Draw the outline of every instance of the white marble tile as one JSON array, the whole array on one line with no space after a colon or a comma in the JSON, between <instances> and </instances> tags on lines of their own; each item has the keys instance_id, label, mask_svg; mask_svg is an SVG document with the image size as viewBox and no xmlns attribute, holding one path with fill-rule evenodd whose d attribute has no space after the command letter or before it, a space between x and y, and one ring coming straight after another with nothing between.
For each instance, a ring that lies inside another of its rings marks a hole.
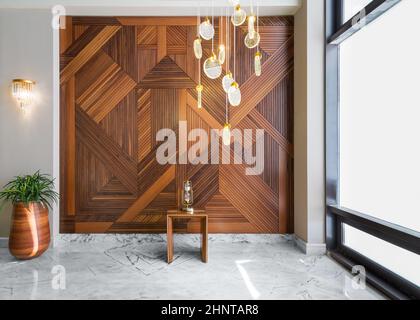
<instances>
[{"instance_id":1,"label":"white marble tile","mask_svg":"<svg viewBox=\"0 0 420 320\"><path fill-rule=\"evenodd\" d=\"M384 299L381 295L369 287L365 290L354 290L350 284L351 275L327 256L307 257L296 248L291 238L277 235L211 235L209 239L209 261L206 265L200 261L200 235L175 235L175 260L170 266L166 262L166 235L131 235L62 235L56 248L50 249L42 256L34 260L19 262L9 255L8 250L0 248L0 299L210 299ZM51 268L61 264L65 269L66 290L53 289L52 282L54 275Z\"/></svg>"}]
</instances>

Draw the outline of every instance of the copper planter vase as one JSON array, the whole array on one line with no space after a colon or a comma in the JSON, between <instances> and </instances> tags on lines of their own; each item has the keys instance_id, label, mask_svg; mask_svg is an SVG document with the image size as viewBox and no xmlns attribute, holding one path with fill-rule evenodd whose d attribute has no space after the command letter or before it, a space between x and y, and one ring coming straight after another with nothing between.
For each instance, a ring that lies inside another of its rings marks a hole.
<instances>
[{"instance_id":1,"label":"copper planter vase","mask_svg":"<svg viewBox=\"0 0 420 320\"><path fill-rule=\"evenodd\" d=\"M32 202L27 205L20 203L14 204L9 241L9 249L11 254L18 259L25 260L34 258L39 256L48 249L50 242L50 232L48 212L48 207L40 203Z\"/></svg>"}]
</instances>

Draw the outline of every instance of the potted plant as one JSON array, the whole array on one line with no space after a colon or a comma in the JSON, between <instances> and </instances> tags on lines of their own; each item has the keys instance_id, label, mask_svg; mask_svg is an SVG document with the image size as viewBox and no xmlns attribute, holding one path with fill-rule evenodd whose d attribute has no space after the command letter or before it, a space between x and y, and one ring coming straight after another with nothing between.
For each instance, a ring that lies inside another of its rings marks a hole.
<instances>
[{"instance_id":1,"label":"potted plant","mask_svg":"<svg viewBox=\"0 0 420 320\"><path fill-rule=\"evenodd\" d=\"M49 225L48 208L52 208L52 204L58 200L59 195L54 189L54 180L49 175L43 174L38 171L32 175L18 176L5 185L4 189L0 193L0 200L7 201L11 201L13 205L13 213L10 232L9 243L9 249L12 255L19 259L31 259L39 256L48 249L50 241L50 230Z\"/></svg>"}]
</instances>

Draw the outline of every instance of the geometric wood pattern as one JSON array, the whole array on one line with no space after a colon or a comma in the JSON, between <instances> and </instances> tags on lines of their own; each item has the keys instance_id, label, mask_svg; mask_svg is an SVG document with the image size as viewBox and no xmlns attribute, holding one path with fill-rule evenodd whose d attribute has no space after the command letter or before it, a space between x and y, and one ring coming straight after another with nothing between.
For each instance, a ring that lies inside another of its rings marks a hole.
<instances>
[{"instance_id":1,"label":"geometric wood pattern","mask_svg":"<svg viewBox=\"0 0 420 320\"><path fill-rule=\"evenodd\" d=\"M262 75L256 78L253 68L253 59L256 49L247 49L243 44L247 26L236 28L236 78L242 88L242 102L240 106L230 108L230 121L234 129L265 129L264 150L265 154L264 171L260 176L246 176L245 171L246 165L159 164L156 159L157 142L155 133L164 128L170 128L177 132L179 121L186 121L188 130L199 128L209 132L213 128L222 129L225 119L225 95L219 79L211 80L202 74L203 92L203 109L197 110L195 87L198 81L198 62L194 57L192 43L196 36L196 17L67 17L66 28L60 34L60 66L61 165L60 191L61 195L60 228L62 233L113 233L126 232L161 233L166 231L166 211L180 207L183 180L189 179L193 182L195 209L205 209L209 217L209 233L293 233L293 24L293 17L260 17L261 48L263 58ZM177 219L173 228L178 232L199 232L200 221ZM215 18L216 44L219 40L218 31L225 28L224 19ZM211 53L211 42L203 41L203 62ZM234 60L232 55L228 58L232 69Z\"/></svg>"}]
</instances>

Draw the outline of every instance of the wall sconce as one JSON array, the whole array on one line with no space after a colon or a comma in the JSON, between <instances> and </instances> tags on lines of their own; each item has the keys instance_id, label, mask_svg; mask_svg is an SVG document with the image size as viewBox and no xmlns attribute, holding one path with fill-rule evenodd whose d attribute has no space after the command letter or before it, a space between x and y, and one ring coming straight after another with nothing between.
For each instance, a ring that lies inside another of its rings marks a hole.
<instances>
[{"instance_id":1,"label":"wall sconce","mask_svg":"<svg viewBox=\"0 0 420 320\"><path fill-rule=\"evenodd\" d=\"M12 94L13 96L17 101L22 109L31 103L33 99L33 88L35 84L35 82L30 80L20 79L14 79L12 82Z\"/></svg>"}]
</instances>

